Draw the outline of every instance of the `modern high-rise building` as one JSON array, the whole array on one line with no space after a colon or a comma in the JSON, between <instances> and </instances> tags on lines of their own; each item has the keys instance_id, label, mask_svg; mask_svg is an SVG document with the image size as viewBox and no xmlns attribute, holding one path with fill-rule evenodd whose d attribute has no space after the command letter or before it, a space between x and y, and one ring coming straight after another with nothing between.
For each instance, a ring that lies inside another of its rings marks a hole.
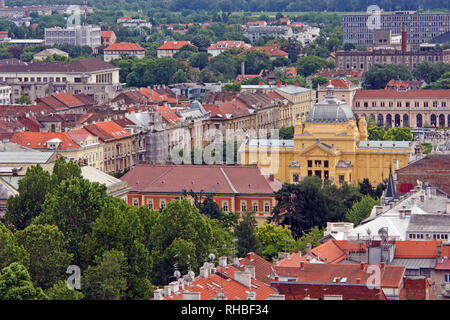
<instances>
[{"instance_id":1,"label":"modern high-rise building","mask_svg":"<svg viewBox=\"0 0 450 320\"><path fill-rule=\"evenodd\" d=\"M101 28L88 25L81 25L83 26L78 26L62 28L61 27L45 28L45 46L51 46L61 44L67 44L83 46L88 46L93 49L97 48L101 46Z\"/></svg>"},{"instance_id":2,"label":"modern high-rise building","mask_svg":"<svg viewBox=\"0 0 450 320\"><path fill-rule=\"evenodd\" d=\"M373 46L375 38L375 29L380 29L391 30L392 33L401 34L403 22L407 25L407 38L411 50L418 50L421 43L424 43L429 40L446 32L450 31L450 13L418 13L414 11L402 11L400 12L386 13L382 12L379 17L379 23L376 28L368 28L367 24L368 18L375 19L368 22L376 21L376 17L371 14L349 14L343 16L343 43L352 43L356 45Z\"/></svg>"}]
</instances>

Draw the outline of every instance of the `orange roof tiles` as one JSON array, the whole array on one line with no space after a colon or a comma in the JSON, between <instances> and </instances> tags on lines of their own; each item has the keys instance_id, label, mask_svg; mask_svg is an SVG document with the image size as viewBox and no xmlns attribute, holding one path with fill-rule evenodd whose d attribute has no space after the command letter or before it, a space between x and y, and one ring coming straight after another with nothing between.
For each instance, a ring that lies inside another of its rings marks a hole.
<instances>
[{"instance_id":1,"label":"orange roof tiles","mask_svg":"<svg viewBox=\"0 0 450 320\"><path fill-rule=\"evenodd\" d=\"M114 31L110 30L105 30L107 31L101 31L101 37L104 38L110 38L114 35L112 34L115 34Z\"/></svg>"},{"instance_id":2,"label":"orange roof tiles","mask_svg":"<svg viewBox=\"0 0 450 320\"><path fill-rule=\"evenodd\" d=\"M288 55L288 53L280 49L279 48L279 47L275 45L276 46L268 46L252 47L249 49L248 50L250 51L261 50L267 53L272 57L276 57L281 56L287 57Z\"/></svg>"},{"instance_id":3,"label":"orange roof tiles","mask_svg":"<svg viewBox=\"0 0 450 320\"><path fill-rule=\"evenodd\" d=\"M192 46L196 48L197 48L196 46L192 44L188 41L166 41L164 44L157 48L157 50L180 50L183 46L188 45Z\"/></svg>"},{"instance_id":4,"label":"orange roof tiles","mask_svg":"<svg viewBox=\"0 0 450 320\"><path fill-rule=\"evenodd\" d=\"M92 134L99 137L103 141L111 140L114 139L118 139L130 136L132 135L129 132L119 125L113 121L107 121L103 122L100 122L83 127L87 130Z\"/></svg>"},{"instance_id":5,"label":"orange roof tiles","mask_svg":"<svg viewBox=\"0 0 450 320\"><path fill-rule=\"evenodd\" d=\"M409 240L407 241L395 241L395 258L423 258L421 259L430 258L437 258L437 248L442 241L437 240L427 241L413 241Z\"/></svg>"},{"instance_id":6,"label":"orange roof tiles","mask_svg":"<svg viewBox=\"0 0 450 320\"><path fill-rule=\"evenodd\" d=\"M71 94L66 92L62 92L60 93L54 94L51 96L55 98L59 101L65 104L66 106L71 107L81 106L85 104L84 103Z\"/></svg>"},{"instance_id":7,"label":"orange roof tiles","mask_svg":"<svg viewBox=\"0 0 450 320\"><path fill-rule=\"evenodd\" d=\"M216 298L221 291L227 298L227 300L247 300L249 291L253 291L256 295L256 300L265 300L272 294L276 293L276 290L268 285L256 279L251 279L251 286L250 288L242 284L234 279L234 273L240 270L231 265L224 267L217 267L216 274L209 275L208 278L198 277L193 281L192 287L185 285L184 290L182 289L176 294L172 293L171 296L165 297L165 300L182 300L182 294L184 291L189 292L197 292L201 293L200 300L210 300Z\"/></svg>"},{"instance_id":8,"label":"orange roof tiles","mask_svg":"<svg viewBox=\"0 0 450 320\"><path fill-rule=\"evenodd\" d=\"M277 266L282 267L296 267L298 268L300 266L300 262L307 262L307 259L299 254L300 253L295 252L295 253L290 254L288 258L286 258L282 259L276 263Z\"/></svg>"},{"instance_id":9,"label":"orange roof tiles","mask_svg":"<svg viewBox=\"0 0 450 320\"><path fill-rule=\"evenodd\" d=\"M104 51L145 51L145 49L134 43L124 42L120 42L122 43L115 43L111 45L104 49Z\"/></svg>"},{"instance_id":10,"label":"orange roof tiles","mask_svg":"<svg viewBox=\"0 0 450 320\"><path fill-rule=\"evenodd\" d=\"M271 274L273 265L271 263L260 256L252 252L249 252L246 257L240 259L240 266L241 264L240 270L244 270L246 266L255 266L255 278L260 281L265 283L270 284L270 280L269 275Z\"/></svg>"},{"instance_id":11,"label":"orange roof tiles","mask_svg":"<svg viewBox=\"0 0 450 320\"><path fill-rule=\"evenodd\" d=\"M61 144L58 146L57 150L66 149L75 149L80 147L67 133L51 132L23 132L19 133L15 133L11 138L11 142L13 142L29 148L36 149L48 149L47 142L54 139L58 139L61 140Z\"/></svg>"},{"instance_id":12,"label":"orange roof tiles","mask_svg":"<svg viewBox=\"0 0 450 320\"><path fill-rule=\"evenodd\" d=\"M162 106L156 106L152 108L154 110L161 114L162 118L167 122L170 124L172 124L176 123L180 121L180 117L176 114L175 110L172 109L168 107Z\"/></svg>"}]
</instances>

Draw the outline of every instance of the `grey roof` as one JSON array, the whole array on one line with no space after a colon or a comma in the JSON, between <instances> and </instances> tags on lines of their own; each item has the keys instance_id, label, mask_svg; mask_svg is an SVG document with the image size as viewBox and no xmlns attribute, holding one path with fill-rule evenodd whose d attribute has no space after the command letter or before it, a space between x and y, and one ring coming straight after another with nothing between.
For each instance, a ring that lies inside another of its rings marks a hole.
<instances>
[{"instance_id":1,"label":"grey roof","mask_svg":"<svg viewBox=\"0 0 450 320\"><path fill-rule=\"evenodd\" d=\"M18 194L17 190L16 190L5 181L0 178L0 198L1 200L5 200L9 198L11 196L17 195Z\"/></svg>"},{"instance_id":2,"label":"grey roof","mask_svg":"<svg viewBox=\"0 0 450 320\"><path fill-rule=\"evenodd\" d=\"M251 139L248 144L250 146L257 147L255 146L270 147L284 147L293 148L294 146L294 141L292 140L278 140L260 139Z\"/></svg>"},{"instance_id":3,"label":"grey roof","mask_svg":"<svg viewBox=\"0 0 450 320\"><path fill-rule=\"evenodd\" d=\"M406 232L432 232L430 233L439 232L450 232L450 215L444 214L416 214L411 216L410 222Z\"/></svg>"},{"instance_id":4,"label":"grey roof","mask_svg":"<svg viewBox=\"0 0 450 320\"><path fill-rule=\"evenodd\" d=\"M395 258L391 263L391 265L401 266L405 266L407 270L408 269L434 269L436 263L436 259L430 258L425 259L413 258Z\"/></svg>"},{"instance_id":5,"label":"grey roof","mask_svg":"<svg viewBox=\"0 0 450 320\"><path fill-rule=\"evenodd\" d=\"M346 162L342 160L339 160L336 166L336 168L350 168L352 167L351 162L351 161Z\"/></svg>"},{"instance_id":6,"label":"grey roof","mask_svg":"<svg viewBox=\"0 0 450 320\"><path fill-rule=\"evenodd\" d=\"M316 103L310 111L307 117L306 122L320 123L326 123L347 122L350 120L356 120L351 109L347 104L341 101L336 99L334 95L326 97L322 102Z\"/></svg>"},{"instance_id":7,"label":"grey roof","mask_svg":"<svg viewBox=\"0 0 450 320\"><path fill-rule=\"evenodd\" d=\"M0 152L0 163L13 164L43 164L51 162L55 156L55 152Z\"/></svg>"},{"instance_id":8,"label":"grey roof","mask_svg":"<svg viewBox=\"0 0 450 320\"><path fill-rule=\"evenodd\" d=\"M377 148L382 149L403 148L408 148L410 147L412 142L408 141L372 141L366 140L368 141L358 141L357 144L357 148L362 149L373 149Z\"/></svg>"}]
</instances>

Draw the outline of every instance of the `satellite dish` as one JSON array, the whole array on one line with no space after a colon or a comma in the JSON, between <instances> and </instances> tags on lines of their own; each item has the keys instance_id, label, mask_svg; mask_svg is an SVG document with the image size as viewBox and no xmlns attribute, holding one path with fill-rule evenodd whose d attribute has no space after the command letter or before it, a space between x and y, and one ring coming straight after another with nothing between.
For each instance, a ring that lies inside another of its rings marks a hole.
<instances>
[{"instance_id":1,"label":"satellite dish","mask_svg":"<svg viewBox=\"0 0 450 320\"><path fill-rule=\"evenodd\" d=\"M210 253L208 257L210 261L213 261L215 258L215 256L212 252L211 255Z\"/></svg>"},{"instance_id":2,"label":"satellite dish","mask_svg":"<svg viewBox=\"0 0 450 320\"><path fill-rule=\"evenodd\" d=\"M178 270L177 269L174 273L174 277L178 279L181 277L181 272Z\"/></svg>"},{"instance_id":3,"label":"satellite dish","mask_svg":"<svg viewBox=\"0 0 450 320\"><path fill-rule=\"evenodd\" d=\"M188 276L192 278L193 280L195 276L195 274L191 269L188 273Z\"/></svg>"},{"instance_id":4,"label":"satellite dish","mask_svg":"<svg viewBox=\"0 0 450 320\"><path fill-rule=\"evenodd\" d=\"M240 262L238 258L236 257L235 259L234 257L233 264L235 267L240 267Z\"/></svg>"}]
</instances>

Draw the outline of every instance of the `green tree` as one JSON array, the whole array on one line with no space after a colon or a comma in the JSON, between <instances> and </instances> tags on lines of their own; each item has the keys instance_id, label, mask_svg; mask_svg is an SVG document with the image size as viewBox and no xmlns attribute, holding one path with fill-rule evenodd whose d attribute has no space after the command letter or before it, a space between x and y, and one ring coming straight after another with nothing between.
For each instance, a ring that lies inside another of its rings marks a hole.
<instances>
[{"instance_id":1,"label":"green tree","mask_svg":"<svg viewBox=\"0 0 450 320\"><path fill-rule=\"evenodd\" d=\"M229 84L225 84L224 89L229 92L240 92L241 90L241 84L239 83L233 83Z\"/></svg>"},{"instance_id":2,"label":"green tree","mask_svg":"<svg viewBox=\"0 0 450 320\"><path fill-rule=\"evenodd\" d=\"M256 228L257 224L254 212L246 212L242 214L242 220L239 222L234 231L234 235L236 239L236 243L238 250L238 256L243 257L250 252L260 253L260 248L258 240L256 236Z\"/></svg>"},{"instance_id":3,"label":"green tree","mask_svg":"<svg viewBox=\"0 0 450 320\"><path fill-rule=\"evenodd\" d=\"M284 251L288 252L292 252L295 248L296 243L290 231L287 226L276 226L272 224L264 224L256 227L256 237L259 242L262 249L261 253L264 259L271 261L276 257L278 253Z\"/></svg>"},{"instance_id":4,"label":"green tree","mask_svg":"<svg viewBox=\"0 0 450 320\"><path fill-rule=\"evenodd\" d=\"M48 296L49 300L82 300L84 297L83 293L75 290L75 289L68 288L66 281L62 280L61 280L57 282L56 282L53 286L44 292Z\"/></svg>"},{"instance_id":5,"label":"green tree","mask_svg":"<svg viewBox=\"0 0 450 320\"><path fill-rule=\"evenodd\" d=\"M16 238L14 234L10 231L0 222L0 269L6 267L12 263L17 262L25 266L29 266L29 255L25 248L18 243Z\"/></svg>"},{"instance_id":6,"label":"green tree","mask_svg":"<svg viewBox=\"0 0 450 320\"><path fill-rule=\"evenodd\" d=\"M52 184L54 186L58 186L63 180L75 178L82 178L81 174L81 170L77 163L72 160L68 161L63 157L59 157L55 162L51 178Z\"/></svg>"},{"instance_id":7,"label":"green tree","mask_svg":"<svg viewBox=\"0 0 450 320\"><path fill-rule=\"evenodd\" d=\"M73 178L62 181L59 186L53 188L46 196L41 215L34 220L34 224L47 224L56 225L63 233L68 241L68 252L74 254L74 260L75 264L79 264L79 257L78 246L91 231L91 225L100 214L105 204L110 198L106 193L106 186L96 183L92 183L87 180L78 178Z\"/></svg>"},{"instance_id":8,"label":"green tree","mask_svg":"<svg viewBox=\"0 0 450 320\"><path fill-rule=\"evenodd\" d=\"M67 276L66 271L72 259L72 255L67 253L66 247L67 245L63 235L56 226L46 225L31 225L23 230L16 233L17 242L25 248L29 254L30 258L30 262L29 271L31 278L36 285L44 289L51 288L58 280L62 280Z\"/></svg>"},{"instance_id":9,"label":"green tree","mask_svg":"<svg viewBox=\"0 0 450 320\"><path fill-rule=\"evenodd\" d=\"M297 72L301 75L305 76L306 77L316 73L317 72L324 68L331 68L335 65L333 63L326 60L326 59L311 55L309 56L303 57L299 59L298 60L296 65L297 67Z\"/></svg>"},{"instance_id":10,"label":"green tree","mask_svg":"<svg viewBox=\"0 0 450 320\"><path fill-rule=\"evenodd\" d=\"M16 100L16 104L21 104L30 105L32 103L30 98L28 96L24 95L23 95L18 99Z\"/></svg>"},{"instance_id":11,"label":"green tree","mask_svg":"<svg viewBox=\"0 0 450 320\"><path fill-rule=\"evenodd\" d=\"M48 298L40 288L35 287L31 280L27 270L24 266L15 262L10 265L2 269L0 276L0 300L47 300Z\"/></svg>"},{"instance_id":12,"label":"green tree","mask_svg":"<svg viewBox=\"0 0 450 320\"><path fill-rule=\"evenodd\" d=\"M386 131L385 131L384 127L370 126L368 129L368 140L376 141L380 141L385 140Z\"/></svg>"},{"instance_id":13,"label":"green tree","mask_svg":"<svg viewBox=\"0 0 450 320\"><path fill-rule=\"evenodd\" d=\"M197 68L202 69L204 68L208 65L209 59L209 54L205 52L199 52L195 54L194 54L189 58L189 62L192 67L199 67Z\"/></svg>"},{"instance_id":14,"label":"green tree","mask_svg":"<svg viewBox=\"0 0 450 320\"><path fill-rule=\"evenodd\" d=\"M201 34L199 34L192 38L191 43L197 47L199 52L206 52L208 47L211 45L211 42L209 38Z\"/></svg>"},{"instance_id":15,"label":"green tree","mask_svg":"<svg viewBox=\"0 0 450 320\"><path fill-rule=\"evenodd\" d=\"M386 133L385 140L392 141L413 141L413 137L412 135L411 128L407 127L400 127L396 128L392 128Z\"/></svg>"},{"instance_id":16,"label":"green tree","mask_svg":"<svg viewBox=\"0 0 450 320\"><path fill-rule=\"evenodd\" d=\"M406 65L398 65L390 64L382 65L376 64L369 70L365 73L364 88L367 89L384 89L390 80L411 80L412 78L411 73Z\"/></svg>"},{"instance_id":17,"label":"green tree","mask_svg":"<svg viewBox=\"0 0 450 320\"><path fill-rule=\"evenodd\" d=\"M46 195L49 191L51 186L51 181L50 174L39 165L28 168L26 174L19 182L18 190L19 194L15 196L11 197L7 200L7 208L5 217L8 224L12 225L16 229L21 230L28 226L33 218L39 216L42 210L42 208Z\"/></svg>"},{"instance_id":18,"label":"green tree","mask_svg":"<svg viewBox=\"0 0 450 320\"><path fill-rule=\"evenodd\" d=\"M362 195L364 195L373 196L374 192L374 190L368 178L364 178L362 182L359 182L359 190Z\"/></svg>"},{"instance_id":19,"label":"green tree","mask_svg":"<svg viewBox=\"0 0 450 320\"><path fill-rule=\"evenodd\" d=\"M356 227L360 222L368 217L371 211L375 205L379 204L379 201L378 201L374 199L369 195L364 195L359 202L355 202L352 207L346 214L346 220L353 223Z\"/></svg>"},{"instance_id":20,"label":"green tree","mask_svg":"<svg viewBox=\"0 0 450 320\"><path fill-rule=\"evenodd\" d=\"M317 89L319 85L320 86L324 85L330 81L326 78L322 76L318 76L311 79L313 89Z\"/></svg>"},{"instance_id":21,"label":"green tree","mask_svg":"<svg viewBox=\"0 0 450 320\"><path fill-rule=\"evenodd\" d=\"M197 270L203 263L210 252L220 245L213 237L214 233L210 219L200 213L198 209L184 198L179 200L173 200L168 203L156 220L151 232L150 242L152 245L151 250L153 262L152 282L158 284L167 283L174 272L174 268L161 268L159 262L166 256L168 248L174 248L175 244L172 243L176 240L183 240L183 248L191 248L191 244L195 247L194 251L190 253L190 263L193 270ZM171 257L172 267L177 258ZM180 271L186 272L187 268Z\"/></svg>"},{"instance_id":22,"label":"green tree","mask_svg":"<svg viewBox=\"0 0 450 320\"><path fill-rule=\"evenodd\" d=\"M123 252L116 250L112 250L108 251L105 251L95 266L89 266L82 278L82 289L87 300L119 300L124 299L127 287L126 272L126 259Z\"/></svg>"},{"instance_id":23,"label":"green tree","mask_svg":"<svg viewBox=\"0 0 450 320\"><path fill-rule=\"evenodd\" d=\"M279 130L279 138L283 140L292 140L294 137L294 126L289 126L291 127L281 127Z\"/></svg>"}]
</instances>

